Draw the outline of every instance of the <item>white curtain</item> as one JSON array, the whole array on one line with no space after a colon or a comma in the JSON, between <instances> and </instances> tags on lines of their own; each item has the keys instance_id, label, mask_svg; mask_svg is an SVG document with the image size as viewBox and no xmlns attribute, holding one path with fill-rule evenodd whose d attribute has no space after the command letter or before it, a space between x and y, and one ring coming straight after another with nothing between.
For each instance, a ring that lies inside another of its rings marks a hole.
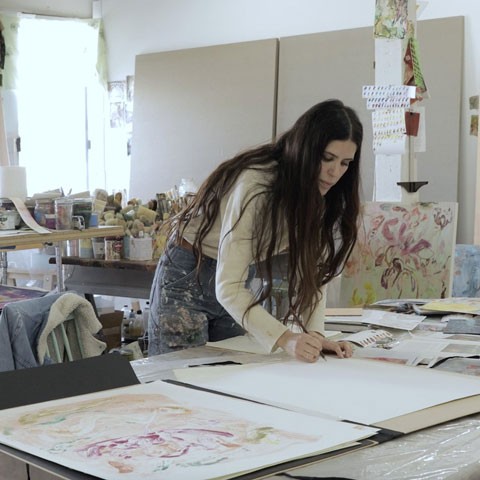
<instances>
[{"instance_id":1,"label":"white curtain","mask_svg":"<svg viewBox=\"0 0 480 480\"><path fill-rule=\"evenodd\" d=\"M80 192L89 190L95 178L94 187L102 187L105 182L103 158L104 99L106 72L103 38L100 20L55 19L36 17L2 17L1 19L6 45L6 59L4 73L4 86L5 112L9 151L17 135L21 138L21 150L18 156L18 164L26 167L28 195L62 187L65 192ZM16 160L12 157L10 163L15 164ZM15 125L15 115L19 121Z\"/></svg>"}]
</instances>

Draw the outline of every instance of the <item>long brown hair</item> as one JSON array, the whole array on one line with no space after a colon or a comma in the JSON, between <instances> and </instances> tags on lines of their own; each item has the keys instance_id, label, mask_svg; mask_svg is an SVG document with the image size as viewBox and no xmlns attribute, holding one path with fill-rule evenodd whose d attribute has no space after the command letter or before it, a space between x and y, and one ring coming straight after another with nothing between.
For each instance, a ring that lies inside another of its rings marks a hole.
<instances>
[{"instance_id":1,"label":"long brown hair","mask_svg":"<svg viewBox=\"0 0 480 480\"><path fill-rule=\"evenodd\" d=\"M257 277L262 279L264 287L249 308L262 302L270 296L272 288L272 258L277 250L279 239L288 236L288 293L289 309L284 319L292 318L303 327L300 317L302 313L310 315L319 300L319 289L340 273L353 247L357 234L357 219L360 207L359 190L360 186L359 171L363 130L361 122L355 112L338 100L327 100L312 107L299 118L292 127L273 142L245 151L219 165L202 184L193 201L172 222L170 239L179 243L184 228L192 218L201 217L193 247L199 266L202 258L202 243L219 214L222 198L227 195L241 173L247 169L263 170L266 179L259 195L264 196L264 210L255 212L255 230L251 237L256 239L256 250L254 256ZM357 147L354 158L346 172L334 187L323 197L318 188L323 155L328 144L336 140L352 140ZM241 216L248 204L243 206Z\"/></svg>"}]
</instances>

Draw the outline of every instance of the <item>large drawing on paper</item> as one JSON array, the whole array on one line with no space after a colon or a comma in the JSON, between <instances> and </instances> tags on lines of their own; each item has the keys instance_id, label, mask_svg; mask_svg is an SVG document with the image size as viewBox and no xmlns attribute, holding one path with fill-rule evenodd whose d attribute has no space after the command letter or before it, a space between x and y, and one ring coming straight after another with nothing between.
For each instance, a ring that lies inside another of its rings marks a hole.
<instances>
[{"instance_id":1,"label":"large drawing on paper","mask_svg":"<svg viewBox=\"0 0 480 480\"><path fill-rule=\"evenodd\" d=\"M457 204L448 202L436 203L392 203L368 202L363 205L358 240L342 274L340 299L342 306L366 305L382 299L393 298L442 298L451 296L453 263L456 235L456 218Z\"/></svg>"},{"instance_id":2,"label":"large drawing on paper","mask_svg":"<svg viewBox=\"0 0 480 480\"><path fill-rule=\"evenodd\" d=\"M228 478L243 471L285 461L288 456L303 456L372 434L373 429L353 430L338 422L331 422L255 404L158 382L141 385L68 399L13 409L0 412L0 442L77 470L107 479L189 480L195 478Z\"/></svg>"}]
</instances>

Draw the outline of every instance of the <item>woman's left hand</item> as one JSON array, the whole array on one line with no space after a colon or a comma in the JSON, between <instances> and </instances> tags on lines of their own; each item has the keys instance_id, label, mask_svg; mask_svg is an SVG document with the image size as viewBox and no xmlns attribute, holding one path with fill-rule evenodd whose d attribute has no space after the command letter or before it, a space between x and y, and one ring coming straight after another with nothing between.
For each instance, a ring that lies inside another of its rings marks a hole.
<instances>
[{"instance_id":1,"label":"woman's left hand","mask_svg":"<svg viewBox=\"0 0 480 480\"><path fill-rule=\"evenodd\" d=\"M322 344L322 351L326 353L334 353L340 358L348 358L352 357L353 351L353 346L350 342L344 341L332 341L327 339L320 334L316 332L309 332L310 335L314 335L321 338Z\"/></svg>"}]
</instances>

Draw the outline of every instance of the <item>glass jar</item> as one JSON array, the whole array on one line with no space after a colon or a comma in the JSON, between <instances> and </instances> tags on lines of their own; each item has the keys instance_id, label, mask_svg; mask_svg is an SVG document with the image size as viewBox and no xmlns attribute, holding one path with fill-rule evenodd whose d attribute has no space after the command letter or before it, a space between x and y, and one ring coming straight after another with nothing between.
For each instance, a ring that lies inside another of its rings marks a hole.
<instances>
[{"instance_id":1,"label":"glass jar","mask_svg":"<svg viewBox=\"0 0 480 480\"><path fill-rule=\"evenodd\" d=\"M122 259L123 255L123 237L105 237L105 260L118 260Z\"/></svg>"},{"instance_id":2,"label":"glass jar","mask_svg":"<svg viewBox=\"0 0 480 480\"><path fill-rule=\"evenodd\" d=\"M58 230L67 230L72 229L72 214L73 200L66 198L59 198L55 200L55 218L56 224L55 228Z\"/></svg>"},{"instance_id":3,"label":"glass jar","mask_svg":"<svg viewBox=\"0 0 480 480\"><path fill-rule=\"evenodd\" d=\"M56 225L56 221L54 200L50 198L46 199L36 199L34 213L34 218L37 223L42 226L51 229L55 229Z\"/></svg>"},{"instance_id":4,"label":"glass jar","mask_svg":"<svg viewBox=\"0 0 480 480\"><path fill-rule=\"evenodd\" d=\"M15 205L10 199L6 198L0 198L0 213L3 217L3 226L8 225L8 228L3 229L14 229L20 227L21 222L21 218ZM5 216L8 219L5 223ZM12 228L12 221L14 225ZM0 229L2 229L1 225Z\"/></svg>"},{"instance_id":5,"label":"glass jar","mask_svg":"<svg viewBox=\"0 0 480 480\"><path fill-rule=\"evenodd\" d=\"M91 198L73 198L73 209L72 216L81 216L84 218L85 228L90 228L90 223L92 212L92 207L93 203Z\"/></svg>"}]
</instances>

